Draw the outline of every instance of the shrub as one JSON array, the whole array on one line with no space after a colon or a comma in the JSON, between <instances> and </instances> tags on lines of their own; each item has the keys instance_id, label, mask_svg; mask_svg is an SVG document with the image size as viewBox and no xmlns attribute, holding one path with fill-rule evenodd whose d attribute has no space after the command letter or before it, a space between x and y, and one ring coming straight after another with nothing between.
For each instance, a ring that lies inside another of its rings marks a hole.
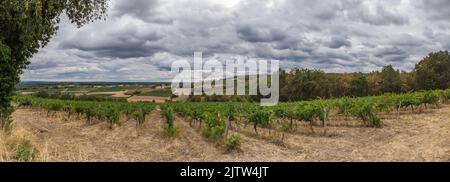
<instances>
[{"instance_id":1,"label":"shrub","mask_svg":"<svg viewBox=\"0 0 450 182\"><path fill-rule=\"evenodd\" d=\"M358 101L355 105L351 110L351 114L361 119L364 125L378 128L381 127L381 119L377 117L375 111L376 113L375 105L372 103L365 101Z\"/></svg>"},{"instance_id":2,"label":"shrub","mask_svg":"<svg viewBox=\"0 0 450 182\"><path fill-rule=\"evenodd\" d=\"M165 118L167 127L172 128L174 124L174 115L172 107L168 106L165 106L161 107L161 115Z\"/></svg>"},{"instance_id":3,"label":"shrub","mask_svg":"<svg viewBox=\"0 0 450 182\"><path fill-rule=\"evenodd\" d=\"M271 126L273 118L273 111L266 109L260 108L256 110L250 115L249 120L250 123L253 123L253 126L256 133L258 133L257 131L257 127L258 125L262 127L267 128Z\"/></svg>"},{"instance_id":4,"label":"shrub","mask_svg":"<svg viewBox=\"0 0 450 182\"><path fill-rule=\"evenodd\" d=\"M32 144L31 141L30 141L26 139L22 139L19 144L13 156L11 157L15 160L20 161L26 161L24 162L32 161L36 157L39 152Z\"/></svg>"},{"instance_id":5,"label":"shrub","mask_svg":"<svg viewBox=\"0 0 450 182\"><path fill-rule=\"evenodd\" d=\"M235 150L240 148L241 144L241 140L239 136L240 135L235 134L231 134L231 135L227 137L224 141L224 146L226 147L227 151L230 151Z\"/></svg>"},{"instance_id":6,"label":"shrub","mask_svg":"<svg viewBox=\"0 0 450 182\"><path fill-rule=\"evenodd\" d=\"M214 115L216 114L206 114L205 118L207 119L205 121L206 127L203 128L203 134L210 139L214 141L217 141L223 138L225 131L226 127L224 122L222 120L220 114Z\"/></svg>"},{"instance_id":7,"label":"shrub","mask_svg":"<svg viewBox=\"0 0 450 182\"><path fill-rule=\"evenodd\" d=\"M174 137L178 135L181 130L180 128L175 126L171 127L170 127L167 125L165 125L163 129L164 135L168 137Z\"/></svg>"}]
</instances>

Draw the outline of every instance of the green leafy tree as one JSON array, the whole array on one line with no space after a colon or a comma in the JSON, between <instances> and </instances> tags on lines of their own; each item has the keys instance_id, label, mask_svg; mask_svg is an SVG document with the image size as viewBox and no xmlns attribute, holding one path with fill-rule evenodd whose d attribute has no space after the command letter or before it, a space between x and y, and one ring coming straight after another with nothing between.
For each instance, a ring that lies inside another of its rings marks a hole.
<instances>
[{"instance_id":1,"label":"green leafy tree","mask_svg":"<svg viewBox=\"0 0 450 182\"><path fill-rule=\"evenodd\" d=\"M381 91L385 93L386 92L391 92L396 93L400 92L401 81L400 76L400 72L395 70L392 65L388 65L388 66L383 67L381 74Z\"/></svg>"},{"instance_id":2,"label":"green leafy tree","mask_svg":"<svg viewBox=\"0 0 450 182\"><path fill-rule=\"evenodd\" d=\"M281 91L281 95L285 96L289 101L308 100L314 99L317 97L329 97L328 90L329 86L328 81L326 74L322 71L317 70L299 69L294 69L287 77L287 84Z\"/></svg>"},{"instance_id":3,"label":"green leafy tree","mask_svg":"<svg viewBox=\"0 0 450 182\"><path fill-rule=\"evenodd\" d=\"M366 96L368 93L369 87L368 85L368 81L366 77L363 73L356 73L354 74L354 78L351 82L351 92L353 96L357 96L359 97Z\"/></svg>"},{"instance_id":4,"label":"green leafy tree","mask_svg":"<svg viewBox=\"0 0 450 182\"><path fill-rule=\"evenodd\" d=\"M448 51L441 51L439 52L431 53L417 64L416 65L414 71L415 76L414 80L416 89L420 90L441 89L445 89L450 87L450 56Z\"/></svg>"},{"instance_id":5,"label":"green leafy tree","mask_svg":"<svg viewBox=\"0 0 450 182\"><path fill-rule=\"evenodd\" d=\"M61 14L65 13L72 23L75 23L79 27L92 21L104 18L108 4L108 0L2 0L0 3L0 81L0 122L2 129L9 128L10 122L10 115L13 111L10 103L13 92L15 86L20 80L19 76L29 63L29 59L42 47L46 46L50 40L57 32Z\"/></svg>"},{"instance_id":6,"label":"green leafy tree","mask_svg":"<svg viewBox=\"0 0 450 182\"><path fill-rule=\"evenodd\" d=\"M10 48L0 42L0 125L3 129L8 130L10 125L8 124L11 122L10 115L13 111L13 109L10 105L12 95L15 87L15 83L19 81L18 70L13 63L11 57L11 53ZM9 76L2 76L7 75Z\"/></svg>"}]
</instances>

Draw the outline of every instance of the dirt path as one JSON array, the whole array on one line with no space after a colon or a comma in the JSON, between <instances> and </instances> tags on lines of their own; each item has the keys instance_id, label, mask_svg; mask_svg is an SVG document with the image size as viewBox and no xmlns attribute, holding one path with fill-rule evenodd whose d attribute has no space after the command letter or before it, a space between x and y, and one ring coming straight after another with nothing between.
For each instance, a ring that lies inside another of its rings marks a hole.
<instances>
[{"instance_id":1,"label":"dirt path","mask_svg":"<svg viewBox=\"0 0 450 182\"><path fill-rule=\"evenodd\" d=\"M124 122L122 126L109 130L104 122L93 125L88 125L81 119L68 119L62 114L55 116L47 117L45 113L30 109L18 109L13 115L16 125L22 128L30 135L33 142L41 152L41 160L46 161L450 161L450 105L439 109L434 109L421 114L404 114L398 119L392 117L384 120L385 126L380 129L357 127L333 126L327 127L328 135L324 136L319 134L313 135L302 132L287 135L283 145L278 145L261 137L255 136L248 132L238 132L242 140L241 150L230 153L226 153L223 148L215 144L203 137L198 126L191 126L181 118L177 117L175 122L181 129L179 136L172 139L163 136L163 127L164 123L157 110L151 113L137 135L134 121Z\"/></svg>"}]
</instances>

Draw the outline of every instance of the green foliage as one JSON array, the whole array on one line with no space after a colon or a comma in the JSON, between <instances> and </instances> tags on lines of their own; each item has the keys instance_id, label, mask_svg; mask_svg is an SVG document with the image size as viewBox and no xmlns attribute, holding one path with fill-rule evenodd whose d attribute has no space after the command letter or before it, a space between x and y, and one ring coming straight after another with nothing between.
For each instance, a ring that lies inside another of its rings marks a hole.
<instances>
[{"instance_id":1,"label":"green foliage","mask_svg":"<svg viewBox=\"0 0 450 182\"><path fill-rule=\"evenodd\" d=\"M213 141L218 141L224 137L226 126L222 118L220 113L206 113L205 118L205 123L206 125L203 129L203 134L207 137Z\"/></svg>"},{"instance_id":2,"label":"green foliage","mask_svg":"<svg viewBox=\"0 0 450 182\"><path fill-rule=\"evenodd\" d=\"M169 105L162 105L161 108L161 114L164 119L165 117L165 121L166 121L163 129L165 136L169 137L173 137L177 135L180 131L180 128L175 126L174 123L174 115L173 108Z\"/></svg>"},{"instance_id":3,"label":"green foliage","mask_svg":"<svg viewBox=\"0 0 450 182\"><path fill-rule=\"evenodd\" d=\"M296 113L297 119L307 122L313 122L315 118L316 119L320 119L322 122L324 119L325 112L323 106L316 102L315 102L311 104L301 104L297 107L297 111Z\"/></svg>"},{"instance_id":4,"label":"green foliage","mask_svg":"<svg viewBox=\"0 0 450 182\"><path fill-rule=\"evenodd\" d=\"M106 120L110 129L112 129L114 125L119 125L121 124L120 119L120 112L118 109L120 108L113 106L115 105L107 105L105 110L102 111L105 113L95 113L102 116L97 116L101 118L104 117ZM103 112L101 111L100 111L98 112Z\"/></svg>"},{"instance_id":5,"label":"green foliage","mask_svg":"<svg viewBox=\"0 0 450 182\"><path fill-rule=\"evenodd\" d=\"M28 162L33 160L38 155L39 151L32 145L31 141L30 141L26 139L21 139L18 146L17 147L15 152L12 157L14 160Z\"/></svg>"},{"instance_id":6,"label":"green foliage","mask_svg":"<svg viewBox=\"0 0 450 182\"><path fill-rule=\"evenodd\" d=\"M374 103L368 102L364 100L360 100L355 103L354 107L351 108L350 113L354 116L359 117L363 123L364 124L367 126L376 127L381 127L381 119L376 116L376 109Z\"/></svg>"},{"instance_id":7,"label":"green foliage","mask_svg":"<svg viewBox=\"0 0 450 182\"><path fill-rule=\"evenodd\" d=\"M115 125L121 125L120 116L124 115L130 118L135 119L138 123L142 124L145 120L146 115L155 109L156 105L152 103L136 103L114 102L102 102L80 101L65 100L51 99L47 99L32 97L27 97L15 97L14 100L20 107L33 107L47 109L45 110L56 112L63 112L68 113L69 117L74 114L78 116L85 115L87 123L91 123L93 119L96 119L107 122L109 127L111 128Z\"/></svg>"},{"instance_id":8,"label":"green foliage","mask_svg":"<svg viewBox=\"0 0 450 182\"><path fill-rule=\"evenodd\" d=\"M285 84L280 90L283 99L284 98L288 101L309 100L314 99L317 97L328 97L328 86L327 88L328 83L326 75L323 71L315 70L301 69L294 69L290 74L286 76L286 80L282 80Z\"/></svg>"},{"instance_id":9,"label":"green foliage","mask_svg":"<svg viewBox=\"0 0 450 182\"><path fill-rule=\"evenodd\" d=\"M385 93L389 93L390 92L395 93L399 93L401 89L401 85L400 72L395 70L392 66L393 65L389 65L384 67L381 73L381 91Z\"/></svg>"},{"instance_id":10,"label":"green foliage","mask_svg":"<svg viewBox=\"0 0 450 182\"><path fill-rule=\"evenodd\" d=\"M94 20L102 18L106 11L108 5L107 0L7 0L2 0L0 3L0 94L0 124L3 129L9 128L10 122L10 115L13 111L10 105L11 100L11 96L15 87L19 81L19 76L29 63L29 59L37 52L39 48L46 46L50 40L52 36L56 34L60 18L60 14L65 12L71 21L79 26Z\"/></svg>"},{"instance_id":11,"label":"green foliage","mask_svg":"<svg viewBox=\"0 0 450 182\"><path fill-rule=\"evenodd\" d=\"M14 111L12 106L10 104L15 86L19 82L19 78L18 76L19 72L16 66L11 58L11 50L6 45L2 44L0 39L0 127L6 131L9 131L11 122L10 114Z\"/></svg>"},{"instance_id":12,"label":"green foliage","mask_svg":"<svg viewBox=\"0 0 450 182\"><path fill-rule=\"evenodd\" d=\"M261 108L256 108L253 112L249 117L249 122L253 124L255 132L257 132L257 126L265 127L267 128L268 126L269 128L272 123L273 119L273 115L274 115L272 110L263 108L264 107L259 107Z\"/></svg>"},{"instance_id":13,"label":"green foliage","mask_svg":"<svg viewBox=\"0 0 450 182\"><path fill-rule=\"evenodd\" d=\"M450 89L448 89L444 91L443 94L444 96L447 100L450 99Z\"/></svg>"},{"instance_id":14,"label":"green foliage","mask_svg":"<svg viewBox=\"0 0 450 182\"><path fill-rule=\"evenodd\" d=\"M163 129L164 135L168 137L174 137L178 135L180 133L181 129L179 127L173 126L175 127L170 127L167 125L165 125Z\"/></svg>"},{"instance_id":15,"label":"green foliage","mask_svg":"<svg viewBox=\"0 0 450 182\"><path fill-rule=\"evenodd\" d=\"M379 116L379 112L389 112L400 109L415 108L428 104L438 104L440 96L445 96L450 99L450 89L446 90L440 90L420 92L413 92L401 94L386 94L379 96L363 97L355 98L345 97L337 99L319 100L295 102L284 102L272 107L262 107L255 103L244 103L240 102L226 103L205 103L179 102L164 104L171 106L175 112L184 117L188 117L200 121L205 121L209 128L205 129L207 133L211 132L211 127L218 126L225 126L223 120L227 120L232 114L234 119L242 117L247 119L248 123L252 123L257 133L257 127L270 128L274 119L278 118L283 119L287 119L290 123L285 123L280 129L284 131L293 131L293 126L295 121L302 121L306 122L321 121L324 126L330 111L335 110L340 115L356 117L361 121L363 125L370 127L382 127L382 122Z\"/></svg>"},{"instance_id":16,"label":"green foliage","mask_svg":"<svg viewBox=\"0 0 450 182\"><path fill-rule=\"evenodd\" d=\"M148 92L144 92L134 91L136 92L132 94L134 95L145 96L149 96L166 97L170 97L172 96L172 92L171 89L155 89L157 90L152 90ZM139 93L136 93L137 92Z\"/></svg>"},{"instance_id":17,"label":"green foliage","mask_svg":"<svg viewBox=\"0 0 450 182\"><path fill-rule=\"evenodd\" d=\"M448 51L440 51L431 53L417 64L416 65L414 70L415 76L415 85L418 90L442 89L446 89L450 87L450 56Z\"/></svg>"},{"instance_id":18,"label":"green foliage","mask_svg":"<svg viewBox=\"0 0 450 182\"><path fill-rule=\"evenodd\" d=\"M235 117L236 113L236 110L234 106L232 104L228 109L226 115L229 121L234 121L236 116Z\"/></svg>"},{"instance_id":19,"label":"green foliage","mask_svg":"<svg viewBox=\"0 0 450 182\"><path fill-rule=\"evenodd\" d=\"M50 93L46 91L37 91L39 92L33 94L34 97L44 98L51 99L70 100L79 101L88 101L107 102L127 102L127 98L120 98L110 97L107 95L89 95L85 94L78 96L74 94L64 93Z\"/></svg>"},{"instance_id":20,"label":"green foliage","mask_svg":"<svg viewBox=\"0 0 450 182\"><path fill-rule=\"evenodd\" d=\"M438 92L430 91L426 91L421 101L421 103L428 104L437 104L439 100L439 94Z\"/></svg>"},{"instance_id":21,"label":"green foliage","mask_svg":"<svg viewBox=\"0 0 450 182\"><path fill-rule=\"evenodd\" d=\"M147 114L148 116L149 111L143 108L139 108L132 111L128 111L132 113L131 114L127 114L127 115L131 115L132 118L136 121L138 126L142 125L145 121Z\"/></svg>"},{"instance_id":22,"label":"green foliage","mask_svg":"<svg viewBox=\"0 0 450 182\"><path fill-rule=\"evenodd\" d=\"M354 78L351 82L351 92L353 96L357 96L360 97L365 96L368 94L369 88L367 79L365 75L361 73L356 73L354 74Z\"/></svg>"},{"instance_id":23,"label":"green foliage","mask_svg":"<svg viewBox=\"0 0 450 182\"><path fill-rule=\"evenodd\" d=\"M227 151L231 151L239 149L241 145L241 140L239 135L237 134L231 134L231 135L227 137L224 141L224 145L227 150Z\"/></svg>"},{"instance_id":24,"label":"green foliage","mask_svg":"<svg viewBox=\"0 0 450 182\"><path fill-rule=\"evenodd\" d=\"M343 97L343 98L336 100L335 104L334 102L335 107L337 107L339 115L340 114L342 114L346 116L350 115L350 109L352 108L353 104L351 99L347 97Z\"/></svg>"},{"instance_id":25,"label":"green foliage","mask_svg":"<svg viewBox=\"0 0 450 182\"><path fill-rule=\"evenodd\" d=\"M167 127L169 128L173 128L174 124L174 115L172 107L171 107L167 105L163 105L165 106L161 106L161 115L165 118Z\"/></svg>"}]
</instances>

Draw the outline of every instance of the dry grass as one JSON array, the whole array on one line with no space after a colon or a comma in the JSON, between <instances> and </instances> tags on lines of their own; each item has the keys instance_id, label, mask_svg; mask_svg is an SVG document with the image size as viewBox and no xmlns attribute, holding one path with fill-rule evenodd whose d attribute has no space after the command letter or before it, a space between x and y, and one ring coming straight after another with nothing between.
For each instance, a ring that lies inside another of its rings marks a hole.
<instances>
[{"instance_id":1,"label":"dry grass","mask_svg":"<svg viewBox=\"0 0 450 182\"><path fill-rule=\"evenodd\" d=\"M2 130L0 130L0 161L15 161L15 159L13 159L13 157L15 153L18 149L21 143L25 141L30 137L24 129L20 127L13 126L10 133L8 134L6 133ZM39 160L39 155L35 158L31 159L32 161Z\"/></svg>"},{"instance_id":2,"label":"dry grass","mask_svg":"<svg viewBox=\"0 0 450 182\"><path fill-rule=\"evenodd\" d=\"M38 161L450 161L450 107L446 106L439 109L434 109L421 113L403 113L398 116L384 116L384 127L379 129L362 127L356 120L345 121L340 117L332 118L327 128L315 127L316 134L312 134L307 124L299 124L296 132L285 134L285 138L281 141L278 135L271 134L265 129L259 128L259 135L255 134L251 125L246 128L242 127L231 132L240 136L242 143L240 150L229 153L223 148L211 142L201 135L201 131L197 125L191 126L181 118L177 117L175 122L181 129L180 134L174 138L165 137L163 133L164 121L160 118L158 109L149 116L137 135L134 121L129 121L112 130L108 130L105 122L88 125L81 119L67 118L62 114L50 117L36 110L28 109L18 109L13 115L16 123L17 133L8 137L2 134L0 144L0 160L8 160L11 143L24 136L28 137L39 150Z\"/></svg>"}]
</instances>

